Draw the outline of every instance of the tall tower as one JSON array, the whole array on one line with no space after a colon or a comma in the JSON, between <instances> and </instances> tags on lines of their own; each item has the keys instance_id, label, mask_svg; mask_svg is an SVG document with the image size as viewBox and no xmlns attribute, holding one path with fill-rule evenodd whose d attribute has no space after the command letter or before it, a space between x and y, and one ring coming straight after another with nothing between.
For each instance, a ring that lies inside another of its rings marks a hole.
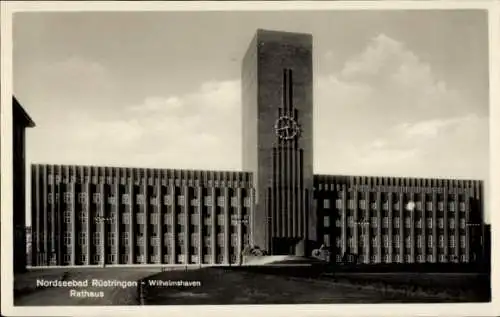
<instances>
[{"instance_id":1,"label":"tall tower","mask_svg":"<svg viewBox=\"0 0 500 317\"><path fill-rule=\"evenodd\" d=\"M313 168L313 103L312 36L308 34L258 30L250 45L243 60L242 71L243 133L243 166L244 170L253 172L256 191L256 203L252 221L252 241L256 245L272 254L292 254L302 256L309 254L317 238L316 217L312 206Z\"/></svg>"}]
</instances>

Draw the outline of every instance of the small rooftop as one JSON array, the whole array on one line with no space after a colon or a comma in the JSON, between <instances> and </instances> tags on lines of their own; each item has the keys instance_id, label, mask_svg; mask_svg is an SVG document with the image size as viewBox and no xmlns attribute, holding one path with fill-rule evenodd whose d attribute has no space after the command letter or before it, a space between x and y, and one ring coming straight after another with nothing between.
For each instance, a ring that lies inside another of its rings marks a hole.
<instances>
[{"instance_id":1,"label":"small rooftop","mask_svg":"<svg viewBox=\"0 0 500 317\"><path fill-rule=\"evenodd\" d=\"M35 123L21 105L15 96L13 96L13 105L12 103L13 109L13 117L14 121L20 122L26 127L31 127L29 128L35 127Z\"/></svg>"}]
</instances>

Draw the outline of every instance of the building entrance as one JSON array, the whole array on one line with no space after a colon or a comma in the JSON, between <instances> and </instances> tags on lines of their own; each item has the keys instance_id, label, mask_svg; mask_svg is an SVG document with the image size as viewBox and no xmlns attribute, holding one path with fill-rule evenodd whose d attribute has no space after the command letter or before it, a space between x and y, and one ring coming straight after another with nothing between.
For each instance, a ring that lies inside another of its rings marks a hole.
<instances>
[{"instance_id":1,"label":"building entrance","mask_svg":"<svg viewBox=\"0 0 500 317\"><path fill-rule=\"evenodd\" d=\"M297 246L298 246L301 239L293 238L273 238L272 247L272 251L271 251L273 255L297 255Z\"/></svg>"}]
</instances>

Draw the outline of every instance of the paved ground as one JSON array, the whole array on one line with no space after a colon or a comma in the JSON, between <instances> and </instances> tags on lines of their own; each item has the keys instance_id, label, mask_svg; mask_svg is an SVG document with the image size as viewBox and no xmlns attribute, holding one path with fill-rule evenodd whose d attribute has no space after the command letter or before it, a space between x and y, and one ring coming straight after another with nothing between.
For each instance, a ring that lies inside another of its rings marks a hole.
<instances>
[{"instance_id":1,"label":"paved ground","mask_svg":"<svg viewBox=\"0 0 500 317\"><path fill-rule=\"evenodd\" d=\"M143 304L148 305L184 305L233 304L320 304L343 303L373 303L396 302L440 302L447 301L447 299L421 294L416 298L410 294L395 293L385 289L371 289L353 285L314 278L299 278L280 275L262 274L240 270L236 271L217 268L205 268L200 270L185 272L165 272L149 277L150 280L176 281L199 282L202 286L195 286L147 287L144 297Z\"/></svg>"},{"instance_id":2,"label":"paved ground","mask_svg":"<svg viewBox=\"0 0 500 317\"><path fill-rule=\"evenodd\" d=\"M185 271L181 268L161 273L159 268L52 269L32 271L15 277L16 294L14 305L39 306L59 305L64 306L87 305L186 305L221 304L304 304L353 303L412 303L458 302L457 297L445 292L429 292L407 286L418 279L435 279L439 282L458 287L463 281L457 284L459 279L450 275L447 282L444 278L417 275L408 280L408 275L340 274L336 276L312 276L306 267L267 267L264 275L264 267L255 267L243 268L204 268ZM145 290L140 297L137 287L122 288L118 287L90 287L85 290L92 292L104 292L104 297L100 298L70 297L68 288L48 288L36 289L36 278L69 280L112 279L123 281L138 281L143 279L146 285ZM152 286L150 281L178 282L184 280L185 286ZM469 278L468 287L474 288Z\"/></svg>"},{"instance_id":3,"label":"paved ground","mask_svg":"<svg viewBox=\"0 0 500 317\"><path fill-rule=\"evenodd\" d=\"M15 288L18 294L14 300L14 305L19 306L50 306L57 305L66 306L89 305L138 305L138 291L137 287L129 287L125 288L117 287L89 287L84 290L91 292L104 292L104 297L93 298L87 297L70 297L70 288L36 288L36 279L61 279L70 280L113 279L123 281L137 281L145 277L159 272L161 269L141 268L117 268L95 269L85 268L87 269L56 269L38 270L26 273L15 277Z\"/></svg>"}]
</instances>

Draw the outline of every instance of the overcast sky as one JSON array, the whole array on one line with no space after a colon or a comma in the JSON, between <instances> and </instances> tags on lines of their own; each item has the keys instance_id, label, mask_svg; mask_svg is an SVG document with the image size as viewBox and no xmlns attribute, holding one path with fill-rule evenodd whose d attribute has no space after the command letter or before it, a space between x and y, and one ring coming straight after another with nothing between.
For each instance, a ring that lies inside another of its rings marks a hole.
<instances>
[{"instance_id":1,"label":"overcast sky","mask_svg":"<svg viewBox=\"0 0 500 317\"><path fill-rule=\"evenodd\" d=\"M456 11L205 12L81 13L16 13L14 20L14 92L38 126L27 133L27 163L78 164L141 167L241 170L241 107L240 92L241 60L257 28L311 33L314 38L314 173L331 174L462 178L488 180L488 31L486 11Z\"/></svg>"}]
</instances>

